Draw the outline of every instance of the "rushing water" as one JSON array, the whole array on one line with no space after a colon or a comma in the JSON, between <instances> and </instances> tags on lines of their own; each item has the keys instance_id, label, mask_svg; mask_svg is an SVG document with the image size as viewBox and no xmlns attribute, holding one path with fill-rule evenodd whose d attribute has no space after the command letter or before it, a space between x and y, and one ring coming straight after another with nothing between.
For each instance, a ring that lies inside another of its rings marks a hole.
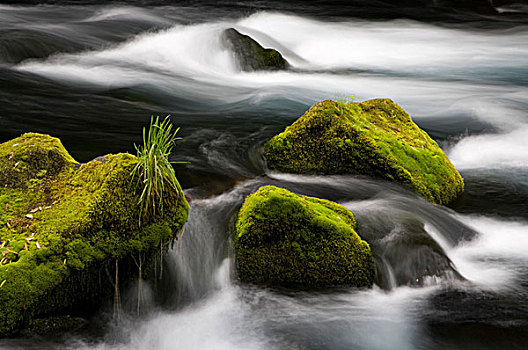
<instances>
[{"instance_id":1,"label":"rushing water","mask_svg":"<svg viewBox=\"0 0 528 350\"><path fill-rule=\"evenodd\" d=\"M528 65L528 22L523 7L501 10L501 16L478 16L456 12L440 13L427 9L363 6L290 2L188 2L179 6L137 2L137 6L114 5L54 5L18 7L0 4L0 142L30 130L59 136L78 161L87 161L101 154L132 150L151 114L170 114L172 122L182 130L173 159L189 162L176 168L179 178L192 200L189 220L179 244L166 256L162 280L145 284L150 311L139 317L130 316L117 325L110 322L105 306L90 321L96 330L83 330L54 339L34 338L0 340L0 348L131 349L522 349L528 347ZM260 153L263 142L295 120L314 102L327 98L342 99L352 95L357 100L388 96L408 111L417 123L436 139L465 178L466 192L449 208L434 206L395 184L359 176L297 176L267 172ZM269 289L238 284L233 276L230 233L233 218L246 195L265 183L340 202L356 213L360 232L371 242L378 270L377 285L369 290L342 289L313 292ZM221 31L231 26L280 51L295 69L282 72L239 72L232 55L220 42ZM125 303L133 304L134 293L124 291Z\"/></svg>"}]
</instances>

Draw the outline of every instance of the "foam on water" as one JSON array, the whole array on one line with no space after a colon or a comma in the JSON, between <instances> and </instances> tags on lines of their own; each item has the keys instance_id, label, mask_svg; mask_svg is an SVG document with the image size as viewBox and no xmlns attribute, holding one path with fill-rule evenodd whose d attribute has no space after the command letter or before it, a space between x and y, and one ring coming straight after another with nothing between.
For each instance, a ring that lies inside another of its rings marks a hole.
<instances>
[{"instance_id":1,"label":"foam on water","mask_svg":"<svg viewBox=\"0 0 528 350\"><path fill-rule=\"evenodd\" d=\"M471 136L463 139L450 149L449 154L454 166L460 169L485 168L521 168L523 169L528 167L528 144L526 140L528 136L528 126L524 126L509 133Z\"/></svg>"},{"instance_id":2,"label":"foam on water","mask_svg":"<svg viewBox=\"0 0 528 350\"><path fill-rule=\"evenodd\" d=\"M346 22L322 22L295 16L272 13L259 13L241 21L241 25L264 32L306 60L311 65L336 68L376 68L382 70L408 71L425 73L442 71L451 73L453 70L470 68L472 70L503 65L524 67L522 56L528 54L526 33L510 33L506 41L501 33L494 35L439 27L401 20L375 24L358 20Z\"/></svg>"},{"instance_id":3,"label":"foam on water","mask_svg":"<svg viewBox=\"0 0 528 350\"><path fill-rule=\"evenodd\" d=\"M94 84L121 86L126 86L149 81L153 83L160 75L166 74L170 75L181 74L185 77L196 77L214 75L218 72L233 73L235 69L227 51L221 49L219 35L210 35L219 31L218 26L206 24L187 27L183 26L176 26L168 30L140 35L128 42L106 50L70 55L63 55L55 57L45 62L33 62L22 65L21 69L28 70L41 74L74 80L87 81ZM140 73L132 76L131 72Z\"/></svg>"},{"instance_id":4,"label":"foam on water","mask_svg":"<svg viewBox=\"0 0 528 350\"><path fill-rule=\"evenodd\" d=\"M176 313L168 313L158 314L142 324L138 329L131 333L130 343L116 348L129 349L144 349L148 348L164 350L177 348L188 349L267 349L264 335L259 333L258 328L251 324L251 312L249 306L239 301L242 296L237 288L225 285L221 290L205 300L193 304L188 308L180 310ZM230 263L226 262L217 270L217 275L223 276Z\"/></svg>"},{"instance_id":5,"label":"foam on water","mask_svg":"<svg viewBox=\"0 0 528 350\"><path fill-rule=\"evenodd\" d=\"M516 94L526 101L521 86L488 85L472 82L480 70L487 73L523 67L522 57L528 54L528 32L508 33L506 41L501 33L490 34L443 28L406 21L375 23L358 21L327 23L295 16L263 12L237 21L222 21L193 25L176 25L169 29L140 35L126 43L100 50L71 55L60 55L44 61L24 62L18 69L73 83L88 83L107 88L147 84L178 96L183 94L196 99L213 99L230 103L248 95L268 97L275 96L302 100L308 104L321 99L353 95L360 99L379 97L391 97L419 119L431 115L440 115L457 110L467 113L468 109L478 108L492 96L497 100ZM220 37L222 30L232 26L255 37L264 45L282 49L284 55L298 71L245 73L237 70L233 54L222 45ZM109 9L96 16L143 16L131 8ZM451 74L458 80L444 80ZM459 101L464 101L462 106L456 107Z\"/></svg>"},{"instance_id":6,"label":"foam on water","mask_svg":"<svg viewBox=\"0 0 528 350\"><path fill-rule=\"evenodd\" d=\"M526 268L528 261L528 234L528 223L520 221L508 221L485 217L465 216L460 219L479 232L479 236L470 242L466 242L454 248L450 253L452 259L464 276L481 287L495 289L508 288L513 289L518 287L516 281L520 274L527 274Z\"/></svg>"}]
</instances>

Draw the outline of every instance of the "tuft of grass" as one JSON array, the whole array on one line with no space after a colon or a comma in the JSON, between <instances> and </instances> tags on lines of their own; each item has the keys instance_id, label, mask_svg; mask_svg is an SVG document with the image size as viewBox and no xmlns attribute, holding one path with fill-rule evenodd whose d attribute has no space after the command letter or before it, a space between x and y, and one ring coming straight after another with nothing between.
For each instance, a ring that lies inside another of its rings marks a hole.
<instances>
[{"instance_id":1,"label":"tuft of grass","mask_svg":"<svg viewBox=\"0 0 528 350\"><path fill-rule=\"evenodd\" d=\"M345 104L349 104L354 102L356 98L356 96L354 95L347 95L337 94L334 100L337 102L340 102Z\"/></svg>"},{"instance_id":2,"label":"tuft of grass","mask_svg":"<svg viewBox=\"0 0 528 350\"><path fill-rule=\"evenodd\" d=\"M164 203L167 199L166 197L167 191L176 194L176 199L183 195L182 189L176 177L172 164L183 162L173 162L169 161L169 156L173 149L176 140L181 139L176 137L179 127L172 131L172 125L169 120L169 115L161 122L158 115L155 119L152 115L148 132L143 127L143 145L136 146L137 156L138 161L131 174L133 179L137 178L137 180L142 189L138 204L140 207L140 214L139 223L148 221L148 218L153 217L159 214L163 214Z\"/></svg>"}]
</instances>

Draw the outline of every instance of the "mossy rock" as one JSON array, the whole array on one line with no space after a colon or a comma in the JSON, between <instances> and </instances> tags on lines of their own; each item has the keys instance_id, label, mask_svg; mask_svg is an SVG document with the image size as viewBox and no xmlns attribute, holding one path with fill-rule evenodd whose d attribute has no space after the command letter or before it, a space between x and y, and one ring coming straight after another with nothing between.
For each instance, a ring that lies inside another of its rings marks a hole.
<instances>
[{"instance_id":1,"label":"mossy rock","mask_svg":"<svg viewBox=\"0 0 528 350\"><path fill-rule=\"evenodd\" d=\"M429 135L418 127L404 110L389 99L375 99L357 103L349 103L327 100L317 103L283 132L275 136L265 144L264 153L269 168L276 171L304 174L352 174L373 176L401 183L413 189L433 203L445 204L453 200L464 188L463 179L437 144Z\"/></svg>"},{"instance_id":2,"label":"mossy rock","mask_svg":"<svg viewBox=\"0 0 528 350\"><path fill-rule=\"evenodd\" d=\"M356 222L354 214L341 205L325 200L296 194L284 189L271 186L265 186L247 197L238 215L234 237L236 257L236 269L238 278L244 282L274 286L309 288L315 287L344 286L368 287L373 284L374 270L370 247L355 231Z\"/></svg>"},{"instance_id":3,"label":"mossy rock","mask_svg":"<svg viewBox=\"0 0 528 350\"><path fill-rule=\"evenodd\" d=\"M257 42L249 36L243 34L232 28L228 28L222 34L222 39L224 43L235 55L239 68L245 71L268 70L279 70L286 69L290 66L288 63L277 50L269 48L264 48Z\"/></svg>"},{"instance_id":4,"label":"mossy rock","mask_svg":"<svg viewBox=\"0 0 528 350\"><path fill-rule=\"evenodd\" d=\"M109 283L101 282L101 275L95 276L117 260L124 262L140 255L146 261L162 247L166 249L186 222L189 208L184 196L174 193L165 193L166 204L164 213L139 224L139 209L138 202L140 191L137 181L131 181L131 174L137 161L135 156L128 154L107 155L85 164L78 164L67 152L58 139L45 135L30 133L0 145L0 243L2 247L0 269L0 335L9 335L26 325L32 319L39 316L57 316L63 310L75 309L75 303L97 302L102 295L101 290ZM122 279L127 280L127 269L123 268ZM89 304L88 308L98 306Z\"/></svg>"}]
</instances>

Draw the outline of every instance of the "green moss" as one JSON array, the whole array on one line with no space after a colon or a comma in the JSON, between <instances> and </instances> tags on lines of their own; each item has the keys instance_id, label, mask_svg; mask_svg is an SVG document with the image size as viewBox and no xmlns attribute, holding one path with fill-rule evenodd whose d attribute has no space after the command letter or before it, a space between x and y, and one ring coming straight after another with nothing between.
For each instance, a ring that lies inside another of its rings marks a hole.
<instances>
[{"instance_id":1,"label":"green moss","mask_svg":"<svg viewBox=\"0 0 528 350\"><path fill-rule=\"evenodd\" d=\"M131 180L131 172L137 162L136 157L129 154L108 155L91 162L76 167L74 161L63 148L59 140L45 135L25 134L19 138L0 145L0 168L3 174L19 171L16 181L9 181L3 177L4 185L0 190L0 238L3 256L0 266L0 284L5 281L0 289L0 335L10 334L36 316L69 308L74 301L83 302L82 295L75 294L74 276L84 275L83 280L97 280L89 275L91 271L99 271L109 260L126 259L139 253L147 258L159 250L162 245L167 248L186 221L189 207L184 197L173 193L166 193L167 205L164 215L159 215L139 225L139 211L138 202L140 191L136 182ZM24 162L24 166L14 170L4 170L14 165L13 157ZM53 298L52 308L49 302L53 295L62 295L61 299ZM10 149L19 147L17 153L12 155ZM88 286L97 294L98 286Z\"/></svg>"},{"instance_id":2,"label":"green moss","mask_svg":"<svg viewBox=\"0 0 528 350\"><path fill-rule=\"evenodd\" d=\"M27 133L17 138L0 145L0 186L11 188L25 188L29 186L31 179L37 180L46 177L53 177L65 170L73 168L76 162L67 152L59 139L47 135L32 133Z\"/></svg>"},{"instance_id":3,"label":"green moss","mask_svg":"<svg viewBox=\"0 0 528 350\"><path fill-rule=\"evenodd\" d=\"M366 242L362 240L355 231L355 217L347 208L329 201L295 194L284 189L271 186L265 186L247 197L238 215L234 240L236 252L236 265L238 277L245 282L292 287L317 287L347 285L360 286L371 286L373 279L373 266L370 248Z\"/></svg>"},{"instance_id":4,"label":"green moss","mask_svg":"<svg viewBox=\"0 0 528 350\"><path fill-rule=\"evenodd\" d=\"M463 179L437 144L411 120L410 116L400 107L388 99L376 99L359 103L348 103L325 100L314 105L301 117L284 131L267 142L265 146L265 155L270 169L295 173L332 174L358 174L374 176L402 183L412 188L433 203L444 204L453 200L463 189Z\"/></svg>"}]
</instances>

